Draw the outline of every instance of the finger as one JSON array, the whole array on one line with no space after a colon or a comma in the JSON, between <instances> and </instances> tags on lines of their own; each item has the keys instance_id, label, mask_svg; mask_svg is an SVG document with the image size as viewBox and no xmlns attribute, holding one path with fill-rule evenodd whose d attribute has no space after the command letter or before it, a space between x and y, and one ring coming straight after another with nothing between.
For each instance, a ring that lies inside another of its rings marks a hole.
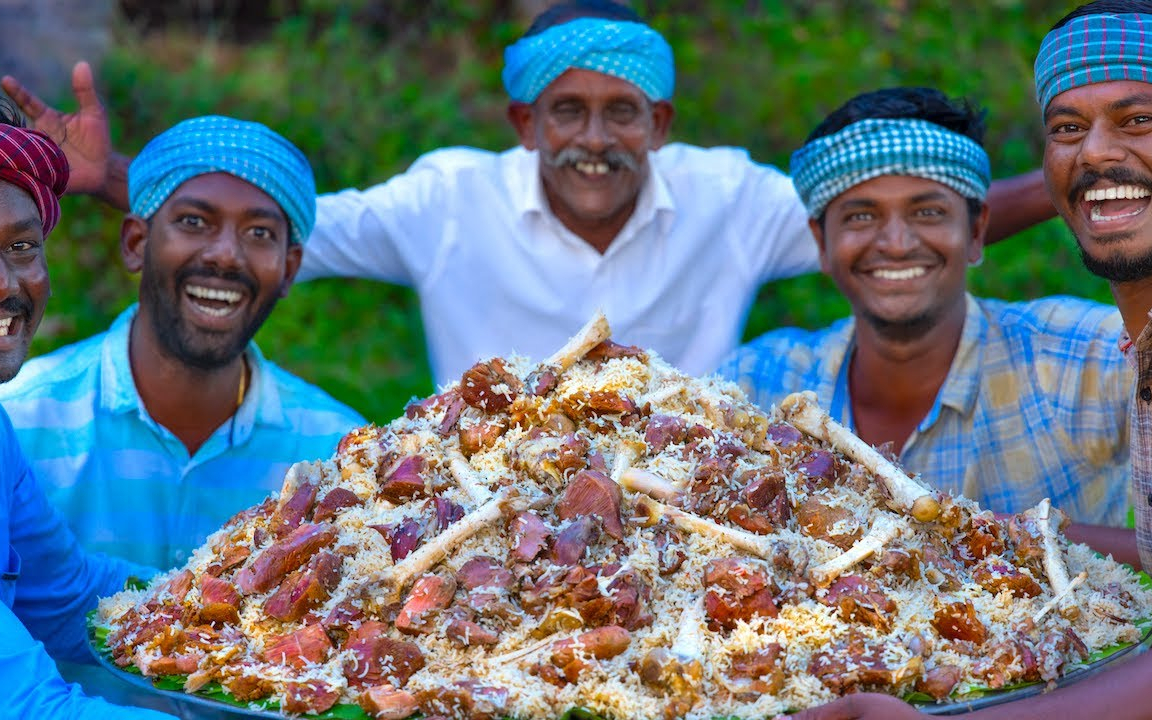
<instances>
[{"instance_id":1,"label":"finger","mask_svg":"<svg viewBox=\"0 0 1152 720\"><path fill-rule=\"evenodd\" d=\"M92 69L88 62L79 60L73 68L72 79L73 91L79 106L80 111L95 109L102 110L102 105L96 92Z\"/></svg>"},{"instance_id":2,"label":"finger","mask_svg":"<svg viewBox=\"0 0 1152 720\"><path fill-rule=\"evenodd\" d=\"M17 105L23 114L34 122L47 111L47 105L38 97L29 91L14 77L6 75L0 81L0 85Z\"/></svg>"}]
</instances>

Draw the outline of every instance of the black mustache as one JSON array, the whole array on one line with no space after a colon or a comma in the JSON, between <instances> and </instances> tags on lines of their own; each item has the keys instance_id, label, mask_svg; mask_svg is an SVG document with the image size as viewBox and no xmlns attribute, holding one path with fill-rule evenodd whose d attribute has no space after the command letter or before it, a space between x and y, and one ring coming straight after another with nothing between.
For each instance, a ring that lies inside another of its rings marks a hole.
<instances>
[{"instance_id":1,"label":"black mustache","mask_svg":"<svg viewBox=\"0 0 1152 720\"><path fill-rule=\"evenodd\" d=\"M248 275L237 272L215 272L201 268L194 268L181 271L177 274L176 282L178 286L193 278L208 279L216 279L241 284L248 290L251 295L255 295L257 291L257 283Z\"/></svg>"},{"instance_id":2,"label":"black mustache","mask_svg":"<svg viewBox=\"0 0 1152 720\"><path fill-rule=\"evenodd\" d=\"M1089 170L1077 178L1069 192L1068 199L1070 204L1077 204L1085 192L1101 180L1107 180L1120 185L1132 185L1139 186L1152 190L1152 178L1123 167L1115 167L1098 172Z\"/></svg>"},{"instance_id":3,"label":"black mustache","mask_svg":"<svg viewBox=\"0 0 1152 720\"><path fill-rule=\"evenodd\" d=\"M33 309L31 302L21 297L13 296L0 301L0 310L7 314L15 315L30 316Z\"/></svg>"}]
</instances>

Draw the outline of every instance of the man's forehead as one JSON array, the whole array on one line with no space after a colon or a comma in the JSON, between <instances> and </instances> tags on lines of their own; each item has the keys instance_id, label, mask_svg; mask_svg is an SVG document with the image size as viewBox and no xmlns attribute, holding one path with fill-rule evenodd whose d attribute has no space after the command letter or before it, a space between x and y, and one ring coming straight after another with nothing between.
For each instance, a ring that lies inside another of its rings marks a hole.
<instances>
[{"instance_id":1,"label":"man's forehead","mask_svg":"<svg viewBox=\"0 0 1152 720\"><path fill-rule=\"evenodd\" d=\"M41 222L39 209L30 193L22 187L4 180L0 180L0 229L7 230L14 228L21 229L30 223L39 228Z\"/></svg>"},{"instance_id":2,"label":"man's forehead","mask_svg":"<svg viewBox=\"0 0 1152 720\"><path fill-rule=\"evenodd\" d=\"M163 205L187 203L218 208L223 207L243 206L246 210L266 214L274 214L286 220L286 214L281 206L268 193L258 186L244 179L225 172L215 172L200 175L190 178L177 187Z\"/></svg>"},{"instance_id":3,"label":"man's forehead","mask_svg":"<svg viewBox=\"0 0 1152 720\"><path fill-rule=\"evenodd\" d=\"M943 199L964 199L962 195L946 185L926 177L890 174L878 176L854 185L835 198L830 204L845 206L853 204L870 205L893 201L911 203Z\"/></svg>"},{"instance_id":4,"label":"man's forehead","mask_svg":"<svg viewBox=\"0 0 1152 720\"><path fill-rule=\"evenodd\" d=\"M640 87L625 79L605 73L588 69L572 68L567 70L546 86L542 94L553 98L562 97L617 96L646 101L647 97Z\"/></svg>"},{"instance_id":5,"label":"man's forehead","mask_svg":"<svg viewBox=\"0 0 1152 720\"><path fill-rule=\"evenodd\" d=\"M1087 84L1064 91L1054 97L1046 109L1044 115L1046 119L1059 115L1081 115L1101 111L1109 112L1120 111L1135 107L1152 105L1152 83L1134 80L1118 80Z\"/></svg>"}]
</instances>

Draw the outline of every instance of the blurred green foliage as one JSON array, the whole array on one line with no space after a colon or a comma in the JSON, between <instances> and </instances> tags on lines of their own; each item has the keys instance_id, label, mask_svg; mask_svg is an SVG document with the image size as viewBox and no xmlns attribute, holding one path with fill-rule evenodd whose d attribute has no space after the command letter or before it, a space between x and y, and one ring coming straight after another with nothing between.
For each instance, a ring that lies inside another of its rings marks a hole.
<instances>
[{"instance_id":1,"label":"blurred green foliage","mask_svg":"<svg viewBox=\"0 0 1152 720\"><path fill-rule=\"evenodd\" d=\"M425 3L295 0L294 13L264 28L218 32L212 26L143 35L131 27L120 28L115 48L99 70L99 84L110 110L116 147L134 153L152 135L188 115L221 113L264 121L300 145L311 159L322 191L381 182L433 148L461 144L499 150L516 141L504 121L505 98L499 78L503 49L527 24L508 0L431 0ZM783 0L758 2L727 0L633 2L672 43L679 63L674 139L704 145L725 144L747 146L754 158L786 168L789 154L825 114L856 93L890 85L935 85L954 95L965 95L988 108L988 146L997 177L1027 171L1040 163L1042 138L1031 82L1033 54L1048 27L1076 3L1057 4L1047 0L987 0L977 4L942 0ZM431 392L416 298L409 289L343 279L298 285L256 338L268 356L382 423L398 414L408 397ZM124 272L117 253L119 215L87 198L68 198L62 223L49 242L55 295L33 352L42 352L102 330L135 295L135 280ZM1081 269L1073 242L1061 224L1053 221L989 249L985 265L971 272L971 288L980 295L1017 299L1069 292L1110 301L1107 286ZM748 322L749 337L782 323L816 327L849 312L828 279L812 276L773 284L763 290Z\"/></svg>"}]
</instances>

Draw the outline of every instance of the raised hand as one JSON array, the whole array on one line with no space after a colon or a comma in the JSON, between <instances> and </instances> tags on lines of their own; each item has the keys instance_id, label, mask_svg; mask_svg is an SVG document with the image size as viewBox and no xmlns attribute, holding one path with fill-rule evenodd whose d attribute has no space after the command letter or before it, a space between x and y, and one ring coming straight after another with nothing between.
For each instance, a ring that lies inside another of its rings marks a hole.
<instances>
[{"instance_id":1,"label":"raised hand","mask_svg":"<svg viewBox=\"0 0 1152 720\"><path fill-rule=\"evenodd\" d=\"M22 85L16 78L6 75L0 80L0 85L32 123L33 128L45 133L61 146L71 166L71 174L67 192L92 194L103 197L107 195L109 161L112 155L108 121L105 109L95 90L92 70L88 62L80 61L73 67L72 84L78 108L75 112L65 113L49 105Z\"/></svg>"}]
</instances>

